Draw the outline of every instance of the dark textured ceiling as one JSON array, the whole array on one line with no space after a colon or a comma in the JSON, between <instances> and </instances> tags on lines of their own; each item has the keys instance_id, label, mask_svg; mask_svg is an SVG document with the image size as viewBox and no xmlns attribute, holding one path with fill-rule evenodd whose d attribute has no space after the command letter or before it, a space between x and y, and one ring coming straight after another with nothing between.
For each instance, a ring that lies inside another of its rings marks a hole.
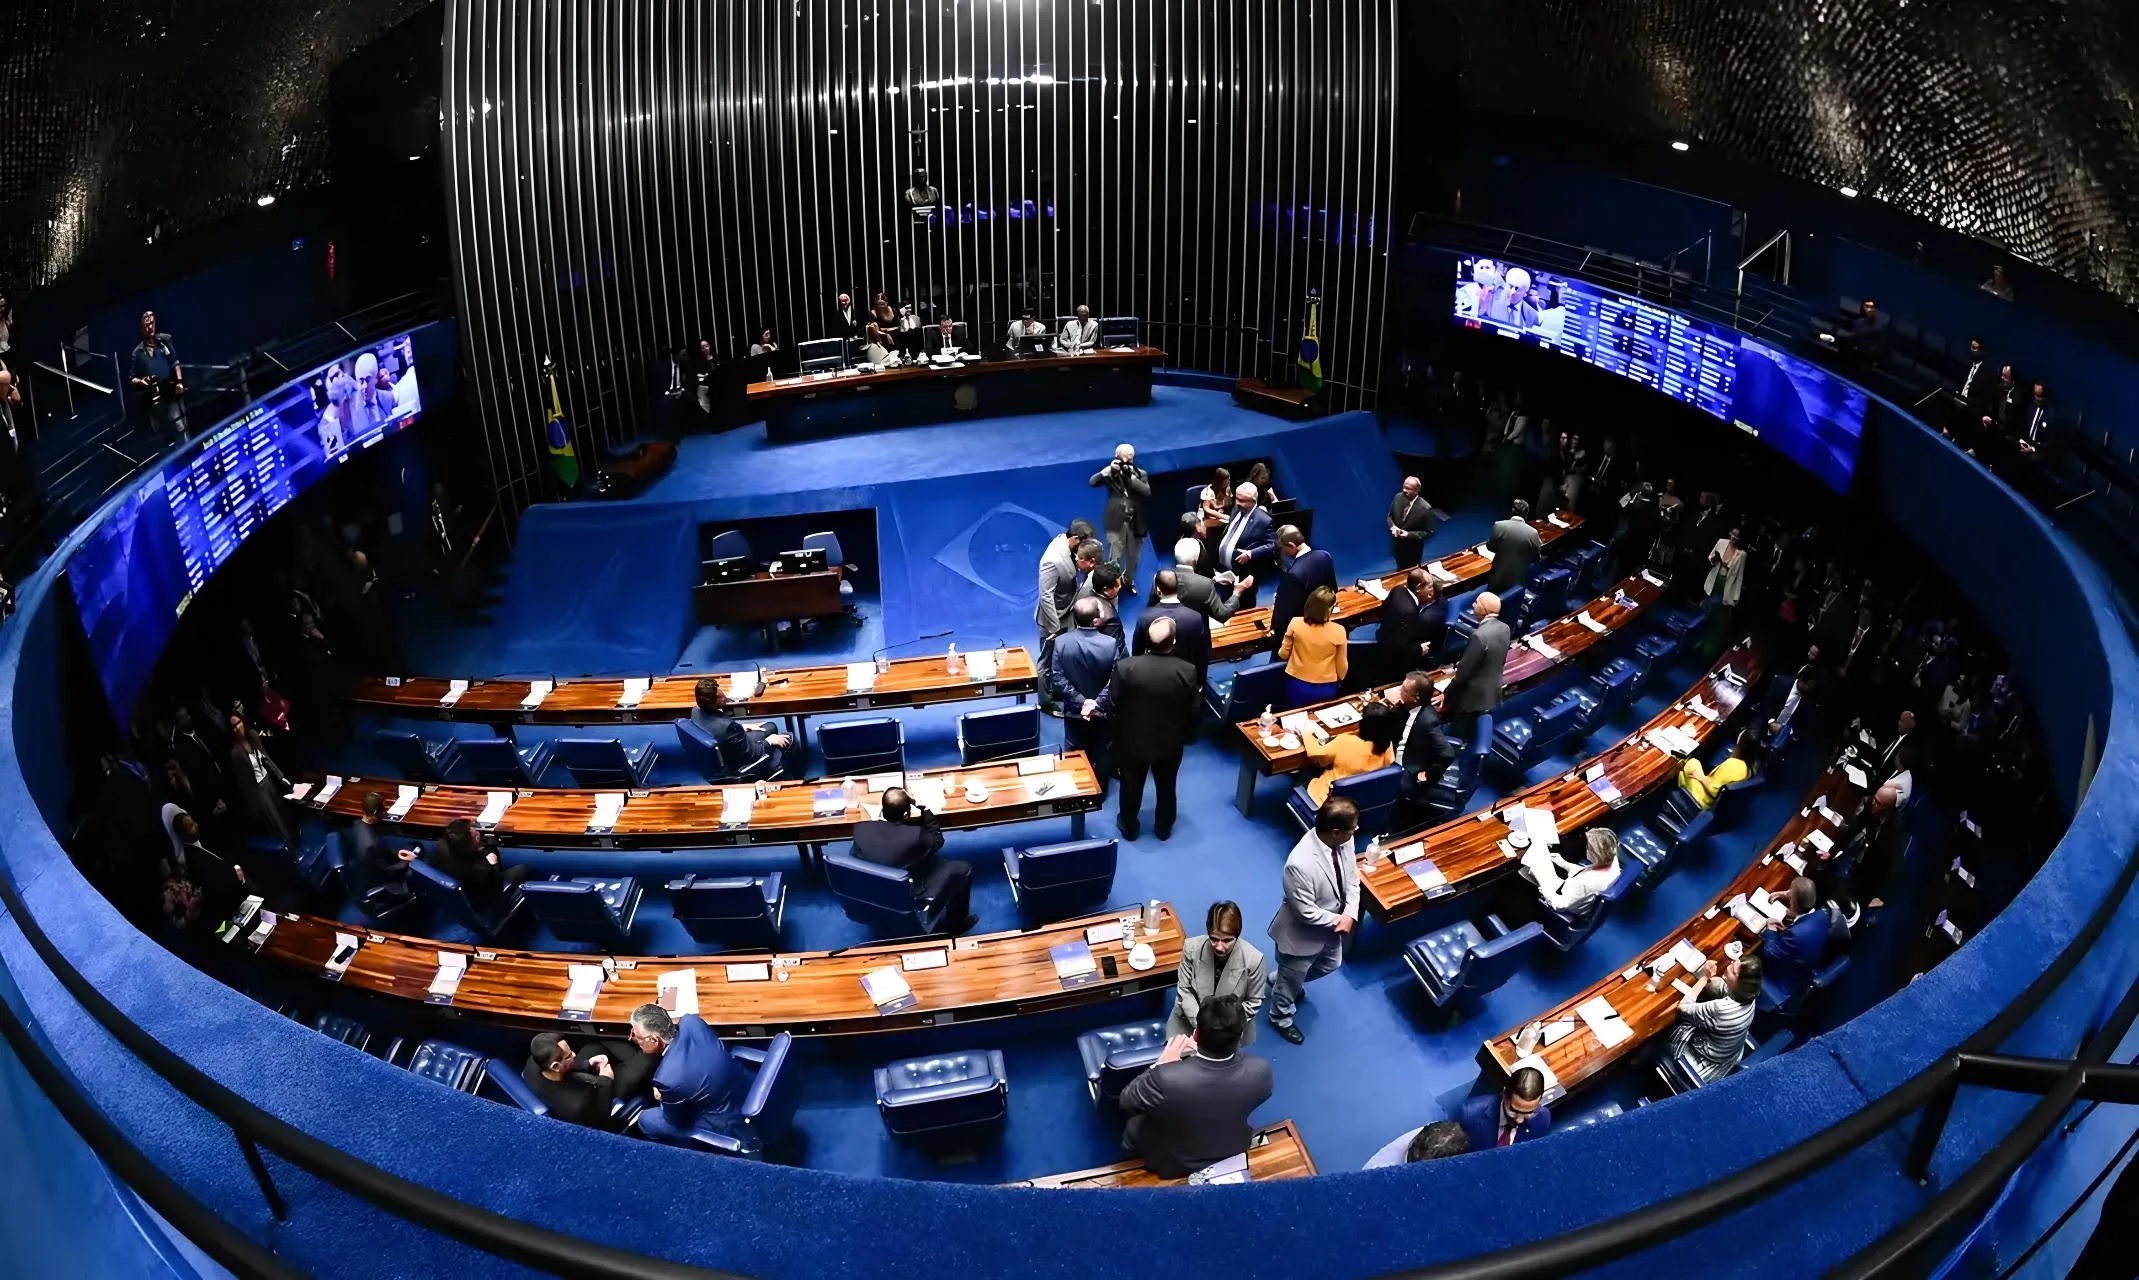
<instances>
[{"instance_id":1,"label":"dark textured ceiling","mask_svg":"<svg viewBox=\"0 0 2139 1280\"><path fill-rule=\"evenodd\" d=\"M144 239L158 221L168 233L215 218L260 197L324 183L328 75L337 63L424 5L425 0L341 0L337 3L246 0L8 0L0 27L0 282L19 289L47 282L83 260Z\"/></svg>"},{"instance_id":2,"label":"dark textured ceiling","mask_svg":"<svg viewBox=\"0 0 2139 1280\"><path fill-rule=\"evenodd\" d=\"M1690 135L1791 175L1861 192L2070 276L2139 302L2139 0L1502 0L1489 4L1440 0L1461 31L1461 97L1479 110L1567 117L1600 127Z\"/></svg>"}]
</instances>

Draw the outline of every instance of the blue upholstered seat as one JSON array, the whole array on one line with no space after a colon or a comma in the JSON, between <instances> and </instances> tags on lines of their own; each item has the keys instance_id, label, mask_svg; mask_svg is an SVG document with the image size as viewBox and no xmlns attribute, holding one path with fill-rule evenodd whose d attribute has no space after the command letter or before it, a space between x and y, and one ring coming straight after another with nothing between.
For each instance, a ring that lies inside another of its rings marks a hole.
<instances>
[{"instance_id":1,"label":"blue upholstered seat","mask_svg":"<svg viewBox=\"0 0 2139 1280\"><path fill-rule=\"evenodd\" d=\"M1640 670L1637 686L1645 686L1656 676L1669 670L1676 660L1683 643L1680 637L1667 631L1659 631L1644 636L1635 644L1635 657Z\"/></svg>"},{"instance_id":2,"label":"blue upholstered seat","mask_svg":"<svg viewBox=\"0 0 2139 1280\"><path fill-rule=\"evenodd\" d=\"M1574 572L1568 565L1547 565L1533 573L1526 587L1529 597L1526 618L1535 621L1543 621L1555 618L1566 611L1570 587L1574 579Z\"/></svg>"},{"instance_id":3,"label":"blue upholstered seat","mask_svg":"<svg viewBox=\"0 0 2139 1280\"><path fill-rule=\"evenodd\" d=\"M1359 808L1358 833L1364 838L1387 833L1392 813L1402 788L1402 770L1393 765L1336 780L1329 789L1329 797L1351 799ZM1288 796L1287 810L1303 832L1312 827L1317 806L1304 784L1293 788Z\"/></svg>"},{"instance_id":4,"label":"blue upholstered seat","mask_svg":"<svg viewBox=\"0 0 2139 1280\"><path fill-rule=\"evenodd\" d=\"M1637 869L1623 863L1619 875L1604 892L1570 910L1541 907L1538 921L1548 942L1563 952L1571 951L1597 929L1615 906L1631 892L1638 879Z\"/></svg>"},{"instance_id":5,"label":"blue upholstered seat","mask_svg":"<svg viewBox=\"0 0 2139 1280\"><path fill-rule=\"evenodd\" d=\"M422 859L410 863L410 880L417 892L436 912L487 939L496 940L514 923L524 905L524 897L520 886L508 886L492 900L480 906L471 900L459 883Z\"/></svg>"},{"instance_id":6,"label":"blue upholstered seat","mask_svg":"<svg viewBox=\"0 0 2139 1280\"><path fill-rule=\"evenodd\" d=\"M715 535L710 545L708 559L725 559L739 557L746 559L754 559L753 553L747 538L740 531L728 530Z\"/></svg>"},{"instance_id":7,"label":"blue upholstered seat","mask_svg":"<svg viewBox=\"0 0 2139 1280\"><path fill-rule=\"evenodd\" d=\"M1668 606L1655 611L1653 616L1664 629L1673 635L1683 638L1695 630L1707 618L1710 606L1706 599L1693 606Z\"/></svg>"},{"instance_id":8,"label":"blue upholstered seat","mask_svg":"<svg viewBox=\"0 0 2139 1280\"><path fill-rule=\"evenodd\" d=\"M665 885L672 899L672 915L695 940L733 948L777 948L785 905L785 885L782 872L773 872L761 877L705 877L688 875Z\"/></svg>"},{"instance_id":9,"label":"blue upholstered seat","mask_svg":"<svg viewBox=\"0 0 2139 1280\"><path fill-rule=\"evenodd\" d=\"M1482 713L1477 719L1474 738L1464 745L1457 758L1427 790L1423 798L1425 818L1431 823L1462 812L1472 797L1481 779L1484 761L1490 753L1496 730L1495 717Z\"/></svg>"},{"instance_id":10,"label":"blue upholstered seat","mask_svg":"<svg viewBox=\"0 0 2139 1280\"><path fill-rule=\"evenodd\" d=\"M1111 894L1117 863L1117 842L1113 839L1087 839L1019 849L1014 847L1003 849L1005 867L1014 901L1028 917L1043 921L1060 919L1103 904Z\"/></svg>"},{"instance_id":11,"label":"blue upholstered seat","mask_svg":"<svg viewBox=\"0 0 2139 1280\"><path fill-rule=\"evenodd\" d=\"M825 862L828 880L846 915L853 920L891 931L894 936L913 936L935 933L943 923L945 904L939 901L917 902L913 895L913 882L909 872L863 861L842 850L826 853Z\"/></svg>"},{"instance_id":12,"label":"blue upholstered seat","mask_svg":"<svg viewBox=\"0 0 2139 1280\"><path fill-rule=\"evenodd\" d=\"M686 716L673 722L679 745L684 755L705 777L708 782L754 782L771 775L775 757L769 752L759 756L738 773L730 771L713 737Z\"/></svg>"},{"instance_id":13,"label":"blue upholstered seat","mask_svg":"<svg viewBox=\"0 0 2139 1280\"><path fill-rule=\"evenodd\" d=\"M956 729L961 763L967 766L1034 755L1039 751L1041 715L1038 706L1012 706L962 714L957 718Z\"/></svg>"},{"instance_id":14,"label":"blue upholstered seat","mask_svg":"<svg viewBox=\"0 0 2139 1280\"><path fill-rule=\"evenodd\" d=\"M1130 1080L1157 1061L1166 1044L1165 1019L1161 1018L1096 1029L1077 1035L1076 1044L1084 1069L1089 1093L1095 1103L1103 1104L1115 1098Z\"/></svg>"},{"instance_id":15,"label":"blue upholstered seat","mask_svg":"<svg viewBox=\"0 0 2139 1280\"><path fill-rule=\"evenodd\" d=\"M608 879L551 877L547 880L530 880L521 889L529 909L559 940L594 944L606 950L626 950L644 890L636 879L630 878Z\"/></svg>"},{"instance_id":16,"label":"blue upholstered seat","mask_svg":"<svg viewBox=\"0 0 2139 1280\"><path fill-rule=\"evenodd\" d=\"M1525 956L1543 936L1542 926L1533 921L1511 931L1499 916L1492 915L1484 929L1468 920L1430 933L1412 942L1405 950L1405 962L1435 1005L1446 1006L1463 991L1480 992L1491 991L1506 982L1523 962Z\"/></svg>"},{"instance_id":17,"label":"blue upholstered seat","mask_svg":"<svg viewBox=\"0 0 2139 1280\"><path fill-rule=\"evenodd\" d=\"M1587 593L1597 591L1603 584L1597 580L1602 571L1605 546L1591 539L1576 546L1567 554L1564 562L1571 572L1570 590ZM1576 541L1570 538L1562 542Z\"/></svg>"},{"instance_id":18,"label":"blue upholstered seat","mask_svg":"<svg viewBox=\"0 0 2139 1280\"><path fill-rule=\"evenodd\" d=\"M1575 705L1574 718L1567 735L1567 740L1578 740L1586 736L1596 722L1599 703L1596 696L1586 684L1563 691L1547 704L1548 708L1564 702Z\"/></svg>"},{"instance_id":19,"label":"blue upholstered seat","mask_svg":"<svg viewBox=\"0 0 2139 1280\"><path fill-rule=\"evenodd\" d=\"M296 870L305 885L316 892L327 893L338 883L348 884L340 832L329 830L302 834L291 853Z\"/></svg>"},{"instance_id":20,"label":"blue upholstered seat","mask_svg":"<svg viewBox=\"0 0 2139 1280\"><path fill-rule=\"evenodd\" d=\"M997 1050L947 1053L895 1062L874 1071L874 1087L879 1112L887 1131L899 1138L969 1137L1000 1125L1006 1116L1008 1080L1003 1055Z\"/></svg>"},{"instance_id":21,"label":"blue upholstered seat","mask_svg":"<svg viewBox=\"0 0 2139 1280\"><path fill-rule=\"evenodd\" d=\"M438 782L446 781L458 760L458 741L452 738L433 743L412 732L382 728L373 733L374 744L395 771L412 780Z\"/></svg>"},{"instance_id":22,"label":"blue upholstered seat","mask_svg":"<svg viewBox=\"0 0 2139 1280\"><path fill-rule=\"evenodd\" d=\"M1356 693L1380 683L1379 663L1376 640L1352 638L1347 640L1347 674L1340 686L1340 692L1347 694Z\"/></svg>"},{"instance_id":23,"label":"blue upholstered seat","mask_svg":"<svg viewBox=\"0 0 2139 1280\"><path fill-rule=\"evenodd\" d=\"M370 1032L363 1022L350 1016L331 1012L323 1012L316 1015L311 1024L314 1030L327 1037L360 1050L366 1049L370 1039Z\"/></svg>"},{"instance_id":24,"label":"blue upholstered seat","mask_svg":"<svg viewBox=\"0 0 2139 1280\"><path fill-rule=\"evenodd\" d=\"M851 575L858 567L847 563L839 538L835 532L825 531L805 535L801 544L804 549L821 549L825 552L827 565L845 570L838 589L844 603L851 609L850 600L854 593L852 584L847 575Z\"/></svg>"},{"instance_id":25,"label":"blue upholstered seat","mask_svg":"<svg viewBox=\"0 0 2139 1280\"><path fill-rule=\"evenodd\" d=\"M1825 964L1816 969L1805 985L1781 998L1773 994L1778 989L1764 985L1756 999L1756 1006L1764 1014L1786 1021L1795 1017L1815 993L1830 989L1850 968L1850 956L1839 948L1846 943L1847 933L1846 926L1841 926L1838 932L1829 932L1829 950L1836 952ZM1832 905L1822 908L1832 911Z\"/></svg>"},{"instance_id":26,"label":"blue upholstered seat","mask_svg":"<svg viewBox=\"0 0 2139 1280\"><path fill-rule=\"evenodd\" d=\"M1269 659L1241 665L1226 677L1215 666L1208 675L1205 698L1212 715L1222 723L1236 723L1259 716L1265 706L1274 708L1283 705L1286 689L1284 664Z\"/></svg>"},{"instance_id":27,"label":"blue upholstered seat","mask_svg":"<svg viewBox=\"0 0 2139 1280\"><path fill-rule=\"evenodd\" d=\"M1619 854L1628 871L1634 871L1639 887L1651 887L1667 875L1671 867L1676 845L1663 839L1643 823L1633 822L1619 831Z\"/></svg>"},{"instance_id":28,"label":"blue upholstered seat","mask_svg":"<svg viewBox=\"0 0 2139 1280\"><path fill-rule=\"evenodd\" d=\"M1703 1086L1705 1082L1688 1056L1682 1051L1667 1051L1658 1059L1657 1074L1673 1095L1690 1092ZM1780 1030L1757 1042L1749 1035L1745 1052L1731 1074L1748 1069L1784 1051L1795 1037L1787 1030Z\"/></svg>"},{"instance_id":29,"label":"blue upholstered seat","mask_svg":"<svg viewBox=\"0 0 2139 1280\"><path fill-rule=\"evenodd\" d=\"M774 1036L762 1050L744 1046L730 1046L730 1053L737 1061L755 1069L752 1081L741 1102L733 1109L711 1118L718 1124L705 1126L691 1133L691 1145L716 1153L761 1161L791 1130L800 1090L799 1070L793 1059L793 1033L782 1032Z\"/></svg>"},{"instance_id":30,"label":"blue upholstered seat","mask_svg":"<svg viewBox=\"0 0 2139 1280\"><path fill-rule=\"evenodd\" d=\"M481 1084L486 1062L484 1055L442 1040L425 1040L417 1046L407 1066L411 1073L464 1093L475 1093Z\"/></svg>"},{"instance_id":31,"label":"blue upholstered seat","mask_svg":"<svg viewBox=\"0 0 2139 1280\"><path fill-rule=\"evenodd\" d=\"M501 738L457 739L457 767L464 776L476 784L501 787L540 786L551 758L551 747L546 741L530 749L521 749L509 740Z\"/></svg>"},{"instance_id":32,"label":"blue upholstered seat","mask_svg":"<svg viewBox=\"0 0 2139 1280\"><path fill-rule=\"evenodd\" d=\"M1628 705L1640 683L1641 667L1636 660L1620 656L1604 664L1590 679L1587 690L1595 705L1584 727L1585 732L1611 719Z\"/></svg>"},{"instance_id":33,"label":"blue upholstered seat","mask_svg":"<svg viewBox=\"0 0 2139 1280\"><path fill-rule=\"evenodd\" d=\"M1510 716L1497 724L1492 738L1492 762L1512 778L1520 777L1530 765L1547 756L1571 735L1577 726L1584 703L1564 696L1525 716Z\"/></svg>"},{"instance_id":34,"label":"blue upholstered seat","mask_svg":"<svg viewBox=\"0 0 2139 1280\"><path fill-rule=\"evenodd\" d=\"M628 751L618 738L563 738L551 742L551 757L570 773L576 786L584 788L633 788L645 786L658 755L650 742Z\"/></svg>"},{"instance_id":35,"label":"blue upholstered seat","mask_svg":"<svg viewBox=\"0 0 2139 1280\"><path fill-rule=\"evenodd\" d=\"M1585 1129L1618 1117L1625 1113L1623 1106L1617 1102L1610 1102L1586 1112L1568 1121L1559 1120L1556 1113L1552 1133Z\"/></svg>"},{"instance_id":36,"label":"blue upholstered seat","mask_svg":"<svg viewBox=\"0 0 2139 1280\"><path fill-rule=\"evenodd\" d=\"M825 722L817 726L817 741L825 776L837 778L874 773L904 771L904 739L903 722L893 717L873 717L865 719Z\"/></svg>"}]
</instances>

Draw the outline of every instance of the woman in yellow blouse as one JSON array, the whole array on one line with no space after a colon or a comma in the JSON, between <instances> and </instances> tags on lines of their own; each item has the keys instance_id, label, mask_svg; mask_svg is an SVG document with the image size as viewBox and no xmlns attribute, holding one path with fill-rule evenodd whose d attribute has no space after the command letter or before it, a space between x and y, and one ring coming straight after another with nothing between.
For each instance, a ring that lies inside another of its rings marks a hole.
<instances>
[{"instance_id":1,"label":"woman in yellow blouse","mask_svg":"<svg viewBox=\"0 0 2139 1280\"><path fill-rule=\"evenodd\" d=\"M1328 587L1319 587L1307 597L1300 616L1290 621L1282 638L1277 656L1284 662L1288 681L1288 705L1295 707L1333 699L1348 671L1348 633L1342 625L1331 620L1337 594Z\"/></svg>"},{"instance_id":2,"label":"woman in yellow blouse","mask_svg":"<svg viewBox=\"0 0 2139 1280\"><path fill-rule=\"evenodd\" d=\"M1389 704L1375 703L1366 708L1355 734L1333 734L1325 744L1307 736L1304 745L1309 759L1325 769L1307 782L1307 789L1317 808L1328 799L1331 787L1335 781L1384 767L1392 763L1394 746L1405 718L1404 712Z\"/></svg>"},{"instance_id":3,"label":"woman in yellow blouse","mask_svg":"<svg viewBox=\"0 0 2139 1280\"><path fill-rule=\"evenodd\" d=\"M1749 728L1741 732L1735 741L1732 754L1712 770L1704 769L1697 757L1689 756L1683 761L1679 775L1680 786L1702 810L1711 807L1719 793L1727 786L1744 780L1758 769L1765 750L1757 732Z\"/></svg>"}]
</instances>

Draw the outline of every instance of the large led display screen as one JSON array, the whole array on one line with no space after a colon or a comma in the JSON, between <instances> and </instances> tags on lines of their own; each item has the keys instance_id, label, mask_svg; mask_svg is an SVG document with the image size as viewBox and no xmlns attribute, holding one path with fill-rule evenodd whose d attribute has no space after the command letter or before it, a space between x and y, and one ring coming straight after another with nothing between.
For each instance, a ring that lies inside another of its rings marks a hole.
<instances>
[{"instance_id":1,"label":"large led display screen","mask_svg":"<svg viewBox=\"0 0 2139 1280\"><path fill-rule=\"evenodd\" d=\"M84 542L67 571L90 647L114 712L124 725L179 616L210 577L252 532L330 470L416 421L422 408L411 339L405 334L355 351L279 387L171 458L127 496Z\"/></svg>"},{"instance_id":2,"label":"large led display screen","mask_svg":"<svg viewBox=\"0 0 2139 1280\"><path fill-rule=\"evenodd\" d=\"M1838 490L1847 491L1853 474L1866 408L1865 393L1825 371L1722 326L1709 324L1594 284L1495 259L1463 258L1457 263L1454 314L1459 322L1563 353L1646 386L1755 435Z\"/></svg>"}]
</instances>

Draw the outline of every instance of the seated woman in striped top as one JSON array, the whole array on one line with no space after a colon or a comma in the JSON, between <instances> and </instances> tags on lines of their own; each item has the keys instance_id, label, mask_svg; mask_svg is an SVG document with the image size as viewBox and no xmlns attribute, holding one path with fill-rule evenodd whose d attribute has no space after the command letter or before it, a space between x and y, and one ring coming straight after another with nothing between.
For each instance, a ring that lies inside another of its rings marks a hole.
<instances>
[{"instance_id":1,"label":"seated woman in striped top","mask_svg":"<svg viewBox=\"0 0 2139 1280\"><path fill-rule=\"evenodd\" d=\"M1702 976L1681 999L1678 1021L1669 1034L1665 1052L1681 1056L1705 1085L1726 1077L1744 1056L1762 979L1762 959L1757 955L1748 955L1736 960L1708 961Z\"/></svg>"}]
</instances>

